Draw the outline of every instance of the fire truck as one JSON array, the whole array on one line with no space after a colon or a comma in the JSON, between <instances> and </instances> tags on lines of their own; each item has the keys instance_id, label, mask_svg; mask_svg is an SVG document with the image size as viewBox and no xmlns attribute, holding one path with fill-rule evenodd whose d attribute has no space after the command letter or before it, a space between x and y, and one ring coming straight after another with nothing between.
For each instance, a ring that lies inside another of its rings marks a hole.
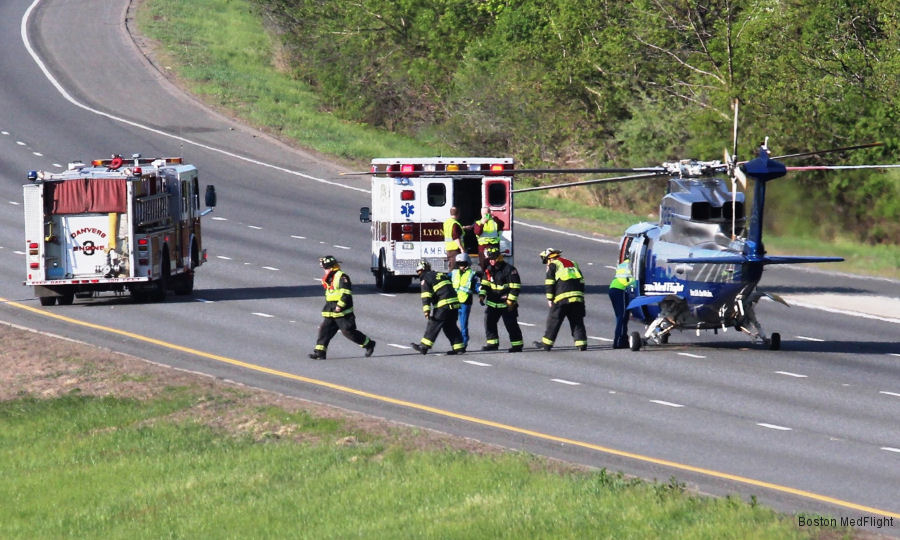
<instances>
[{"instance_id":1,"label":"fire truck","mask_svg":"<svg viewBox=\"0 0 900 540\"><path fill-rule=\"evenodd\" d=\"M27 286L33 286L35 295L43 306L72 304L75 297L88 298L105 291L128 292L138 301L163 301L169 288L180 296L193 292L195 269L206 261L206 252L203 248L200 217L211 212L216 203L215 186L206 186L206 210L200 210L198 170L194 165L186 164L179 157L143 158L136 153L128 162L119 156L91 161L89 165L82 162L70 163L64 172L29 171L29 183L23 186L24 202Z\"/></svg>"},{"instance_id":2,"label":"fire truck","mask_svg":"<svg viewBox=\"0 0 900 540\"><path fill-rule=\"evenodd\" d=\"M448 271L442 223L450 216L450 208L455 206L459 212L458 221L465 227L471 225L481 217L481 208L488 207L501 226L500 249L506 260L511 262L513 255L513 210L511 194L514 164L514 158L472 157L435 158L376 158L371 161L371 207L361 207L360 221L372 224L371 269L380 290L401 290L407 288L415 275L416 264L422 259L429 261L435 270ZM478 252L477 239L471 229L465 228L464 240L465 251L475 258Z\"/></svg>"}]
</instances>

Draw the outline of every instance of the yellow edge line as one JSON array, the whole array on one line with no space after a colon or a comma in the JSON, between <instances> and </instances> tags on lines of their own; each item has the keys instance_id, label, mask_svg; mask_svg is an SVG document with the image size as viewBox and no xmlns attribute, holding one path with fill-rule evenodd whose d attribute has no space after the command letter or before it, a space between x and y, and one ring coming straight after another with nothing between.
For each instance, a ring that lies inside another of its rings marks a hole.
<instances>
[{"instance_id":1,"label":"yellow edge line","mask_svg":"<svg viewBox=\"0 0 900 540\"><path fill-rule=\"evenodd\" d=\"M118 329L71 318L16 302L0 298L2 303L40 315L77 325L123 336L162 347L271 375L302 382L362 397L502 430L541 439L589 449L603 453L712 477L786 493L867 513L881 515L887 517L900 518L900 513L878 509L811 492L777 484L657 458L548 434L453 412L425 405L389 397L345 386L265 367L175 344Z\"/></svg>"}]
</instances>

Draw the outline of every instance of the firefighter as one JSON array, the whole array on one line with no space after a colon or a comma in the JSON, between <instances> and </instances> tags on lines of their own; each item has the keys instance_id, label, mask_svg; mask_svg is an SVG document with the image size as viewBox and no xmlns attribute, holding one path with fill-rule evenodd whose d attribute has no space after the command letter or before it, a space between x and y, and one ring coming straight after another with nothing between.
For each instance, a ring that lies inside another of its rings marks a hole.
<instances>
[{"instance_id":1,"label":"firefighter","mask_svg":"<svg viewBox=\"0 0 900 540\"><path fill-rule=\"evenodd\" d=\"M460 253L456 258L456 267L450 272L451 284L456 291L458 300L460 305L458 321L462 336L464 348L468 347L469 338L468 329L468 324L473 298L478 295L479 285L479 278L473 269L470 268L470 257L465 253Z\"/></svg>"},{"instance_id":2,"label":"firefighter","mask_svg":"<svg viewBox=\"0 0 900 540\"><path fill-rule=\"evenodd\" d=\"M629 259L624 259L616 268L615 276L610 284L608 293L613 306L616 318L616 325L613 344L614 349L628 348L628 332L627 328L628 314L626 310L626 299L625 290L634 282L631 270Z\"/></svg>"},{"instance_id":3,"label":"firefighter","mask_svg":"<svg viewBox=\"0 0 900 540\"><path fill-rule=\"evenodd\" d=\"M451 343L452 349L446 353L450 355L461 354L466 352L461 331L457 325L459 304L458 298L449 278L445 273L433 271L429 262L421 260L415 269L421 284L421 294L423 310L427 323L424 335L419 343L411 343L412 348L424 355L433 345L438 333L442 330Z\"/></svg>"},{"instance_id":4,"label":"firefighter","mask_svg":"<svg viewBox=\"0 0 900 540\"><path fill-rule=\"evenodd\" d=\"M450 216L443 224L443 230L445 245L445 250L448 263L448 269L453 270L455 266L456 256L464 251L463 242L463 236L464 232L461 224L458 220L459 216L458 208L454 206L450 208Z\"/></svg>"},{"instance_id":5,"label":"firefighter","mask_svg":"<svg viewBox=\"0 0 900 540\"><path fill-rule=\"evenodd\" d=\"M540 253L540 258L547 268L545 280L545 291L548 303L549 311L544 335L541 341L533 342L537 348L549 351L553 345L564 319L568 318L575 346L583 352L587 347L587 336L584 323L585 309L585 282L577 263L565 258L561 257L561 250L550 248Z\"/></svg>"},{"instance_id":6,"label":"firefighter","mask_svg":"<svg viewBox=\"0 0 900 540\"><path fill-rule=\"evenodd\" d=\"M356 328L355 316L353 311L352 288L350 277L340 269L340 262L330 255L319 258L320 265L325 271L321 281L325 292L325 304L322 310L323 320L319 327L317 342L314 351L308 355L311 359L320 360L326 359L327 346L338 330L348 339L364 348L366 357L370 357L373 353L376 343Z\"/></svg>"},{"instance_id":7,"label":"firefighter","mask_svg":"<svg viewBox=\"0 0 900 540\"><path fill-rule=\"evenodd\" d=\"M473 224L473 231L477 237L479 260L480 267L483 274L488 266L488 259L485 254L488 248L499 248L502 225L497 218L494 217L489 207L483 207L481 211L482 217Z\"/></svg>"},{"instance_id":8,"label":"firefighter","mask_svg":"<svg viewBox=\"0 0 900 540\"><path fill-rule=\"evenodd\" d=\"M485 351L498 350L499 346L498 321L502 318L509 336L511 348L507 352L522 352L524 343L522 333L517 321L518 313L517 308L518 304L517 300L521 287L520 277L516 268L505 262L498 248L490 247L485 252L489 264L482 279L479 294L480 305L486 306L485 323L486 345L481 348Z\"/></svg>"}]
</instances>

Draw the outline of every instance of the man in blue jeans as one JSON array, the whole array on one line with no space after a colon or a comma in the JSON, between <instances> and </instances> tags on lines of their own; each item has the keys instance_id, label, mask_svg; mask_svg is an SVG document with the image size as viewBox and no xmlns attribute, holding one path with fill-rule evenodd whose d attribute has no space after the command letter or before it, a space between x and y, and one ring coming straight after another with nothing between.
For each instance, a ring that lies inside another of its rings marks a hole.
<instances>
[{"instance_id":1,"label":"man in blue jeans","mask_svg":"<svg viewBox=\"0 0 900 540\"><path fill-rule=\"evenodd\" d=\"M460 329L462 334L464 347L468 346L469 339L468 324L473 298L477 295L479 286L479 280L477 274L470 266L470 257L465 253L459 253L455 259L455 267L450 273L451 282L453 287L456 291L460 305L458 319Z\"/></svg>"},{"instance_id":2,"label":"man in blue jeans","mask_svg":"<svg viewBox=\"0 0 900 540\"><path fill-rule=\"evenodd\" d=\"M628 315L626 311L626 299L625 292L626 288L634 282L632 274L629 260L625 259L617 266L615 276L609 286L609 296L612 303L616 318L616 326L613 345L614 349L628 348L628 334L627 325Z\"/></svg>"}]
</instances>

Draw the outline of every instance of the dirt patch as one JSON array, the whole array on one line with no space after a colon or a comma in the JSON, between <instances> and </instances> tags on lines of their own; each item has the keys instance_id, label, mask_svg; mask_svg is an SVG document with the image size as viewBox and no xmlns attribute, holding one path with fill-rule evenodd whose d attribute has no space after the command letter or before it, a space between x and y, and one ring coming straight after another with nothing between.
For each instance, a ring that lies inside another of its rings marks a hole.
<instances>
[{"instance_id":1,"label":"dirt patch","mask_svg":"<svg viewBox=\"0 0 900 540\"><path fill-rule=\"evenodd\" d=\"M174 387L188 389L199 397L191 407L173 415L172 420L193 420L234 435L249 435L257 439L285 438L307 441L314 438L296 424L274 420L266 411L275 408L291 414L305 413L314 418L340 421L349 435L342 437L336 444L353 445L361 439L381 439L388 445L413 450L432 450L453 449L482 454L499 454L503 449L474 440L401 424L339 408L304 400L180 370L84 343L6 324L0 322L0 402L29 396L46 399L74 393L90 396L108 396L148 400L160 397Z\"/></svg>"}]
</instances>

